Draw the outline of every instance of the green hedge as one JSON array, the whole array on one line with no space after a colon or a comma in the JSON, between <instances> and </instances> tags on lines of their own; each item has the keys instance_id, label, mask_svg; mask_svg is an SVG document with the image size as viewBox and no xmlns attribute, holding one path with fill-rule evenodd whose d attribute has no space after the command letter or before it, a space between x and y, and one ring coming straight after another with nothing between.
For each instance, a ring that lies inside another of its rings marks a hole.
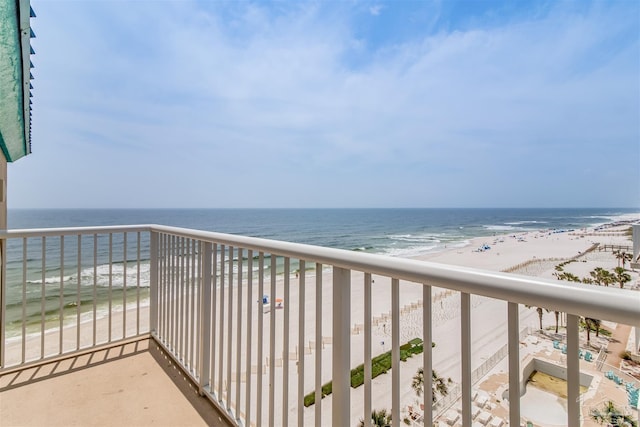
<instances>
[{"instance_id":1,"label":"green hedge","mask_svg":"<svg viewBox=\"0 0 640 427\"><path fill-rule=\"evenodd\" d=\"M392 352L388 351L373 358L371 362L372 366L372 379L386 372L391 369L392 359ZM403 362L413 355L423 353L423 342L420 338L415 338L400 347L400 358ZM362 364L351 370L351 374L350 383L352 388L356 388L364 383L364 364ZM304 396L304 406L307 407L315 403L315 391ZM322 397L326 396L332 393L332 382L322 385ZM432 347L435 347L435 343L432 343Z\"/></svg>"},{"instance_id":2,"label":"green hedge","mask_svg":"<svg viewBox=\"0 0 640 427\"><path fill-rule=\"evenodd\" d=\"M307 407L314 404L315 402L315 391L314 391L304 396L304 406ZM322 387L322 396L323 398L328 395L332 393L332 382L331 382L324 384Z\"/></svg>"},{"instance_id":3,"label":"green hedge","mask_svg":"<svg viewBox=\"0 0 640 427\"><path fill-rule=\"evenodd\" d=\"M384 373L391 369L392 359L391 351L389 351L372 358L372 379ZM401 361L405 361L410 357L423 352L422 339L416 338L400 347L400 357ZM362 364L351 370L351 387L356 388L364 383L364 364Z\"/></svg>"}]
</instances>

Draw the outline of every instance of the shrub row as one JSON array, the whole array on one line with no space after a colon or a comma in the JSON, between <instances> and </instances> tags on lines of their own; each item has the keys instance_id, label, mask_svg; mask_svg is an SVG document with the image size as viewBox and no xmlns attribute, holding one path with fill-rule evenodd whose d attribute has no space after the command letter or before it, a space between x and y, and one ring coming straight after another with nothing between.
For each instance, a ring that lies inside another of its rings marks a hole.
<instances>
[{"instance_id":1,"label":"shrub row","mask_svg":"<svg viewBox=\"0 0 640 427\"><path fill-rule=\"evenodd\" d=\"M372 379L386 372L391 369L392 357L391 350L373 358L371 362L372 366ZM400 358L403 362L413 355L423 353L423 344L421 339L415 338L400 347ZM351 374L350 383L352 388L356 388L364 383L364 364L362 364L351 370ZM315 391L304 396L304 406L307 407L315 403ZM322 386L322 398L332 393L332 382L328 382ZM431 347L435 347L434 342Z\"/></svg>"},{"instance_id":2,"label":"shrub row","mask_svg":"<svg viewBox=\"0 0 640 427\"><path fill-rule=\"evenodd\" d=\"M315 402L315 391L304 396L304 406L307 407L314 404ZM332 393L332 382L328 382L322 386L322 398Z\"/></svg>"}]
</instances>

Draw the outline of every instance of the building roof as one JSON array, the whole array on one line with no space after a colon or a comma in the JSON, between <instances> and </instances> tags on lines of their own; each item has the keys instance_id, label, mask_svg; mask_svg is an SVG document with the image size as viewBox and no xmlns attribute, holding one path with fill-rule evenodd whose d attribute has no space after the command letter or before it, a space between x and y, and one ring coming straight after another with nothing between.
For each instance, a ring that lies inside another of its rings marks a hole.
<instances>
[{"instance_id":1,"label":"building roof","mask_svg":"<svg viewBox=\"0 0 640 427\"><path fill-rule=\"evenodd\" d=\"M12 162L31 153L31 93L33 76L31 72L33 65L30 59L30 55L35 53L31 46L30 39L35 37L30 25L30 18L36 16L30 6L30 0L0 0L0 55L3 59L0 63L0 146L7 161Z\"/></svg>"}]
</instances>

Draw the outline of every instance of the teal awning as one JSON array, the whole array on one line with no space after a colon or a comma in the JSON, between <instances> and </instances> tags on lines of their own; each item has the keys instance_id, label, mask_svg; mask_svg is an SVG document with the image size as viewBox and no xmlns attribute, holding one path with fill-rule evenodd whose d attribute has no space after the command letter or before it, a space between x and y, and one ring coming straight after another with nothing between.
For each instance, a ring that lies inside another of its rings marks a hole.
<instances>
[{"instance_id":1,"label":"teal awning","mask_svg":"<svg viewBox=\"0 0 640 427\"><path fill-rule=\"evenodd\" d=\"M33 66L29 54L34 53L29 40L35 36L30 26L30 17L35 17L29 0L0 0L0 59L0 119L0 147L7 161L12 162L26 155L31 153L31 109L30 92L32 75L30 70Z\"/></svg>"}]
</instances>

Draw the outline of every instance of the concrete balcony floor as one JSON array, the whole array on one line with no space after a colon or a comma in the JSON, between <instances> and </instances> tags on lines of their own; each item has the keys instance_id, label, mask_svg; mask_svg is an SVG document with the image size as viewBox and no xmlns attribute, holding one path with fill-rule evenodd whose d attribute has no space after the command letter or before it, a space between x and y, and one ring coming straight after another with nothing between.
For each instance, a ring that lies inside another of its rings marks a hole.
<instances>
[{"instance_id":1,"label":"concrete balcony floor","mask_svg":"<svg viewBox=\"0 0 640 427\"><path fill-rule=\"evenodd\" d=\"M0 376L0 410L2 426L212 426L229 426L224 418L207 399L199 396L194 386L152 340L145 339L126 344L6 374Z\"/></svg>"}]
</instances>

